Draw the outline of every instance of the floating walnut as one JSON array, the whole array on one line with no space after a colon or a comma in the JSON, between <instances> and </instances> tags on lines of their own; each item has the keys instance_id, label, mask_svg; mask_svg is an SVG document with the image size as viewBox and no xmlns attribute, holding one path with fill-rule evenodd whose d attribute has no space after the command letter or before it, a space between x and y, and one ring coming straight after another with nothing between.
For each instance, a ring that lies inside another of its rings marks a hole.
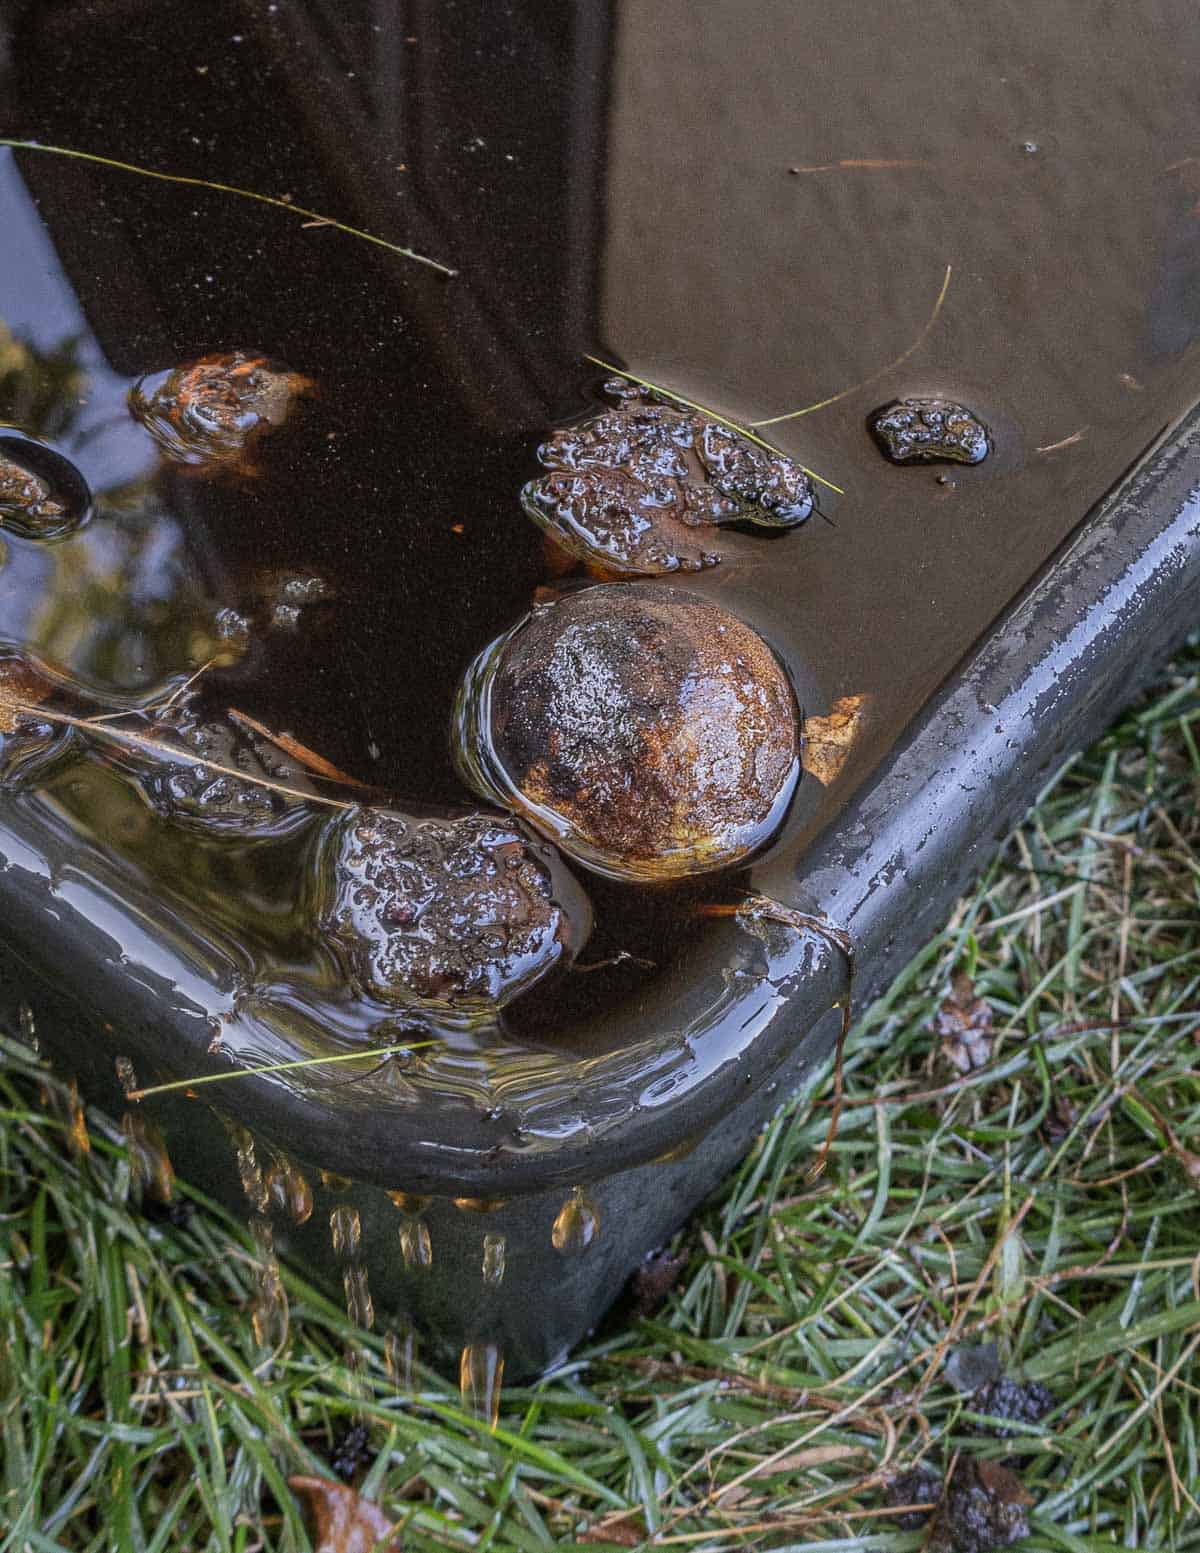
<instances>
[{"instance_id":1,"label":"floating walnut","mask_svg":"<svg viewBox=\"0 0 1200 1553\"><path fill-rule=\"evenodd\" d=\"M799 465L702 413L663 402L647 390L615 379L605 386L619 406L556 433L537 452L549 472L525 485L521 499L527 513L575 556L620 574L647 575L702 569L722 559L714 546L717 525L746 520L773 528L790 527L805 521L813 509L813 485Z\"/></svg>"},{"instance_id":2,"label":"floating walnut","mask_svg":"<svg viewBox=\"0 0 1200 1553\"><path fill-rule=\"evenodd\" d=\"M480 655L464 679L455 713L456 755L465 778L479 793L520 813L580 862L602 874L619 879L669 878L727 867L767 840L783 818L800 773L797 707L789 680L768 646L743 622L705 599L659 584L591 586L537 609Z\"/></svg>"},{"instance_id":3,"label":"floating walnut","mask_svg":"<svg viewBox=\"0 0 1200 1553\"><path fill-rule=\"evenodd\" d=\"M170 459L181 464L201 468L216 466L253 474L255 466L248 454L254 442L285 422L297 397L313 392L312 381L262 357L239 351L209 355L189 364L141 378L129 392L130 409Z\"/></svg>"},{"instance_id":4,"label":"floating walnut","mask_svg":"<svg viewBox=\"0 0 1200 1553\"><path fill-rule=\"evenodd\" d=\"M39 441L14 433L0 435L0 527L31 539L57 539L75 530L87 519L91 505L91 494L82 475L69 460Z\"/></svg>"},{"instance_id":5,"label":"floating walnut","mask_svg":"<svg viewBox=\"0 0 1200 1553\"><path fill-rule=\"evenodd\" d=\"M430 1002L470 1014L493 1012L560 963L568 963L588 936L592 915L585 895L547 847L530 839L506 817L475 813L454 818L415 816L385 809L358 808L330 824L321 874L325 898L318 913L355 983L382 1003Z\"/></svg>"},{"instance_id":6,"label":"floating walnut","mask_svg":"<svg viewBox=\"0 0 1200 1553\"><path fill-rule=\"evenodd\" d=\"M936 398L910 398L884 405L870 417L870 428L884 454L895 463L928 462L950 462L968 465L978 464L988 455L991 445L988 429L969 409L952 401Z\"/></svg>"}]
</instances>

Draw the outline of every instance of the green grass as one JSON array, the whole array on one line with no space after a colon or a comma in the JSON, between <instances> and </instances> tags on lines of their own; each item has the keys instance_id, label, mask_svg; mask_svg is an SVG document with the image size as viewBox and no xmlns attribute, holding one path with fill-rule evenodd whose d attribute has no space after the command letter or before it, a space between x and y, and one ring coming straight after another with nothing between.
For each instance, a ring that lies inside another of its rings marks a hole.
<instances>
[{"instance_id":1,"label":"green grass","mask_svg":"<svg viewBox=\"0 0 1200 1553\"><path fill-rule=\"evenodd\" d=\"M295 1471L327 1475L330 1441L361 1411L377 1453L361 1488L404 1524L406 1548L534 1549L588 1538L686 1548L919 1549L922 1532L901 1530L883 1487L917 1461L945 1468L958 1451L1013 1462L1031 1496L1029 1548L1200 1548L1200 1161L1200 911L1200 651L1195 650L1103 739L1061 773L975 892L857 1028L849 1050L846 1111L826 1175L812 1186L803 1174L825 1125L830 1087L777 1117L743 1167L679 1241L691 1257L678 1292L650 1318L608 1335L543 1384L505 1393L500 1430L491 1436L430 1376L416 1396L396 1396L374 1337L356 1379L342 1362L351 1335L338 1309L291 1277L291 1346L274 1364L262 1364L246 1312L255 1290L252 1248L241 1228L213 1211L180 1230L148 1222L133 1206L128 1163L112 1125L91 1114L92 1155L71 1156L59 1093L20 1044L8 1043L0 1090L0 1523L4 1549L306 1549L306 1524L284 1480ZM948 1354L994 1340L1009 1373L1045 1382L1055 1410L1005 1441L993 1438L946 1376ZM964 1076L951 1067L931 1026L954 968L967 969L993 1012L990 1060Z\"/></svg>"}]
</instances>

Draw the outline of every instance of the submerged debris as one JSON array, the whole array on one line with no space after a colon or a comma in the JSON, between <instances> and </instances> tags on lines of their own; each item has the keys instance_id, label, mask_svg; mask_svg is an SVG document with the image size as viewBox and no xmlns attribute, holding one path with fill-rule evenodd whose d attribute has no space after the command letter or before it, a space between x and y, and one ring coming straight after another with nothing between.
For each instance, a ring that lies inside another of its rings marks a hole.
<instances>
[{"instance_id":1,"label":"submerged debris","mask_svg":"<svg viewBox=\"0 0 1200 1553\"><path fill-rule=\"evenodd\" d=\"M0 734L9 735L16 731L22 716L21 707L37 705L48 698L53 688L49 681L30 664L20 657L11 656L0 659Z\"/></svg>"},{"instance_id":2,"label":"submerged debris","mask_svg":"<svg viewBox=\"0 0 1200 1553\"><path fill-rule=\"evenodd\" d=\"M142 423L168 458L180 464L200 468L218 466L253 474L254 466L246 454L254 441L285 423L297 397L313 392L312 381L262 356L238 351L213 354L163 372L142 377L129 392L130 412Z\"/></svg>"},{"instance_id":3,"label":"submerged debris","mask_svg":"<svg viewBox=\"0 0 1200 1553\"><path fill-rule=\"evenodd\" d=\"M813 484L799 465L704 414L667 403L643 387L616 378L605 385L618 406L555 433L537 452L549 472L526 484L521 498L527 514L577 557L626 575L652 575L701 569L719 562L715 526L743 520L778 529L803 523L813 509Z\"/></svg>"},{"instance_id":4,"label":"submerged debris","mask_svg":"<svg viewBox=\"0 0 1200 1553\"><path fill-rule=\"evenodd\" d=\"M482 653L465 677L456 712L456 753L465 778L481 795L515 809L583 864L610 877L633 880L677 877L730 866L765 841L782 820L799 776L798 715L790 682L768 646L750 627L706 599L660 585L591 587L539 608Z\"/></svg>"},{"instance_id":5,"label":"submerged debris","mask_svg":"<svg viewBox=\"0 0 1200 1553\"><path fill-rule=\"evenodd\" d=\"M883 406L870 417L870 428L883 453L895 463L943 461L969 465L981 463L990 451L991 442L987 427L967 408L953 401L937 398L909 398Z\"/></svg>"},{"instance_id":6,"label":"submerged debris","mask_svg":"<svg viewBox=\"0 0 1200 1553\"><path fill-rule=\"evenodd\" d=\"M509 819L478 813L454 818L416 817L393 810L358 808L330 824L321 884L328 897L320 914L356 983L382 1003L435 1002L469 1013L493 1011L575 953L590 931L590 908L581 890L545 847L529 839Z\"/></svg>"}]
</instances>

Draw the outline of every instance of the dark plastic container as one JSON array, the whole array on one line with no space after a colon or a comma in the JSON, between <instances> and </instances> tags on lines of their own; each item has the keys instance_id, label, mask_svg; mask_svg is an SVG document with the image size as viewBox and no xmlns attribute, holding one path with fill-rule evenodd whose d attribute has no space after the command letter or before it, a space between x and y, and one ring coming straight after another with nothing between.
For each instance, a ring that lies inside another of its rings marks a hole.
<instances>
[{"instance_id":1,"label":"dark plastic container","mask_svg":"<svg viewBox=\"0 0 1200 1553\"><path fill-rule=\"evenodd\" d=\"M648 1251L662 1244L739 1157L772 1110L829 1055L847 982L844 958L820 936L750 913L718 924L623 1023L619 1050L556 1058L498 1052L456 1067L453 1056L404 1070L348 1084L324 1070L241 1079L225 1088L222 1119L201 1097L144 1102L178 1170L235 1208L247 1204L235 1157L252 1139L261 1169L282 1157L306 1179L316 1206L302 1226L274 1211L274 1245L320 1281L337 1277L330 1216L349 1207L359 1215L362 1241L345 1263L363 1266L381 1317L410 1319L434 1340L429 1357L445 1365L468 1343L497 1345L512 1376L533 1374L556 1362L594 1325ZM765 869L752 880L762 898L842 924L855 941L860 998L872 998L927 935L1056 765L1106 724L1171 645L1195 624L1200 581L1200 421L1190 420L1169 437L1102 505L950 683L822 845L796 864ZM105 895L102 927L94 903L104 882L81 867L33 795L0 795L0 894L10 966L10 999L29 1002L60 1066L78 1073L86 1092L115 1110L125 1104L112 1074L115 1057L128 1056L142 1079L155 1081L218 1070L207 1050L212 1020L227 1009L229 981L199 920L136 975L115 964L155 902ZM225 1042L256 1049L253 1021L225 1022ZM496 1236L505 1240L503 1277L495 1278ZM229 1138L231 1119L249 1136ZM406 1193L403 1212L387 1194Z\"/></svg>"},{"instance_id":2,"label":"dark plastic container","mask_svg":"<svg viewBox=\"0 0 1200 1553\"><path fill-rule=\"evenodd\" d=\"M311 629L259 631L243 657L210 673L205 693L299 739L400 802L465 803L446 749L453 692L467 664L554 580L518 498L548 430L597 406L600 379L583 355L610 359L767 432L846 491L795 533L730 536L728 560L684 584L750 622L778 653L813 719L854 695L866 711L844 768L826 784L806 776L781 832L747 869L652 898L585 879L614 947L664 944L656 975L599 978L495 1038L273 1073L130 1102L123 1091L314 1056L324 1039L344 1056L387 1038L297 1005L282 950L247 955L237 916L244 901L302 899L315 818L273 875L270 854L216 841L202 859L101 764L37 765L0 787L0 951L11 1027L33 1026L58 1069L125 1122L145 1190L164 1191L171 1168L248 1217L263 1253L263 1338L281 1314L272 1258L285 1255L440 1366L464 1360L471 1395L554 1364L596 1323L648 1251L660 1246L736 1162L770 1113L829 1058L849 989L848 937L860 1008L924 940L1056 766L1104 725L1195 618L1200 565L1200 437L1188 354L1197 326L1191 174L1200 122L1184 69L1195 20L1182 2L1080 28L1067 6L998 5L968 22L953 0L881 12L866 30L849 6L592 4L409 8L304 0L162 0L119 7L15 5L2 14L3 133L271 195L436 256L455 277L253 201L30 150L0 159L0 320L58 371L61 412L78 366L90 383L84 418L0 411L70 459L93 502L84 539L6 549L0 573L0 648L34 653L111 712L196 668L175 626L262 598L262 575L329 578ZM255 470L207 483L165 465L125 411L132 382L216 350L261 349L318 387ZM893 467L871 440L869 412L898 397L962 400L986 423L994 448L978 466ZM150 574L127 568L143 592L89 587L133 506L154 541L119 555L158 558L177 590L160 618Z\"/></svg>"}]
</instances>

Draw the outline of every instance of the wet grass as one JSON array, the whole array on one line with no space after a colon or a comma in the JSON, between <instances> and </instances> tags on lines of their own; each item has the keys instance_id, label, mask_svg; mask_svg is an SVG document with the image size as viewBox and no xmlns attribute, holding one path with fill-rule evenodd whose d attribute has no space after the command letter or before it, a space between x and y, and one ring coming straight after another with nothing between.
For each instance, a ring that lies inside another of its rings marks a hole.
<instances>
[{"instance_id":1,"label":"wet grass","mask_svg":"<svg viewBox=\"0 0 1200 1553\"><path fill-rule=\"evenodd\" d=\"M359 1486L405 1527L405 1548L531 1549L576 1542L695 1548L920 1549L926 1538L886 1502L886 1485L917 1463L942 1473L957 1459L1006 1460L1028 1491L1029 1548L1200 1548L1200 1159L1200 819L1200 650L1195 650L1102 740L1061 774L972 896L853 1033L846 1075L846 1110L826 1175L810 1186L804 1172L824 1132L830 1087L778 1116L746 1163L679 1242L690 1258L678 1290L652 1315L599 1343L541 1386L508 1392L494 1436L431 1379L416 1396L397 1396L374 1338L355 1378L342 1363L349 1332L339 1310L290 1275L291 1344L273 1363L262 1363L246 1312L255 1291L253 1251L242 1230L215 1211L198 1211L186 1228L148 1220L133 1206L128 1163L113 1126L91 1114L92 1153L72 1155L63 1103L22 1046L10 1042L0 1088L0 1524L4 1549L307 1549L305 1522L284 1480L295 1472L328 1476L331 1445L361 1412L374 1458ZM984 1341L1008 1375L1048 1387L1053 1410L1000 1439L954 1369ZM968 1000L933 1027L956 968L991 1011L990 1027Z\"/></svg>"}]
</instances>

